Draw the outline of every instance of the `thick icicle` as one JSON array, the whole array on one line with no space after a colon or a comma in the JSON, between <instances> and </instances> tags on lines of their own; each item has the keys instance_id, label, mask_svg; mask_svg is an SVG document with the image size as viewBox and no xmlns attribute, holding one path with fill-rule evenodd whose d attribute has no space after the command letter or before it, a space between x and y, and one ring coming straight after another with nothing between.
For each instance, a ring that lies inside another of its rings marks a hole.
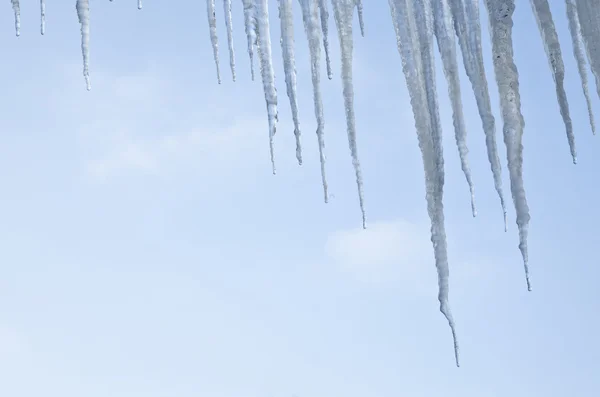
<instances>
[{"instance_id":1,"label":"thick icicle","mask_svg":"<svg viewBox=\"0 0 600 397\"><path fill-rule=\"evenodd\" d=\"M209 25L210 37L213 50L214 61L216 66L217 78L219 84L221 84L221 79L219 61L218 40L216 23L215 4L215 0L207 0L207 12Z\"/></svg>"},{"instance_id":2,"label":"thick icicle","mask_svg":"<svg viewBox=\"0 0 600 397\"><path fill-rule=\"evenodd\" d=\"M353 45L352 28L354 4L354 0L333 0L334 15L339 37L342 67L341 68L341 73L343 88L349 145L353 162L358 190L360 209L361 208L363 228L366 228L366 216L364 202L362 173L358 156L356 137L353 79L352 67Z\"/></svg>"},{"instance_id":3,"label":"thick icicle","mask_svg":"<svg viewBox=\"0 0 600 397\"><path fill-rule=\"evenodd\" d=\"M362 36L364 37L365 33L364 22L363 8L363 4L362 0L356 0L356 4L360 31Z\"/></svg>"},{"instance_id":4,"label":"thick icicle","mask_svg":"<svg viewBox=\"0 0 600 397\"><path fill-rule=\"evenodd\" d=\"M503 120L504 124L503 128L504 140L507 150L508 166L511 184L511 190L517 217L517 224L519 231L519 246L523 259L528 290L532 291L529 276L527 239L530 217L523 181L523 148L522 141L524 126L524 121L521 110L518 74L517 68L514 62L512 39L513 15L515 7L515 0L485 0L490 22L490 31L492 42L492 52L496 79L498 86Z\"/></svg>"},{"instance_id":5,"label":"thick icicle","mask_svg":"<svg viewBox=\"0 0 600 397\"><path fill-rule=\"evenodd\" d=\"M223 0L225 17L225 21L227 32L228 47L229 51L230 59L230 67L232 75L233 81L236 82L235 63L235 55L233 41L233 36L232 15L231 6L232 8L231 0Z\"/></svg>"},{"instance_id":6,"label":"thick icicle","mask_svg":"<svg viewBox=\"0 0 600 397\"><path fill-rule=\"evenodd\" d=\"M505 231L507 228L507 215L504 194L502 185L501 166L497 148L495 120L492 112L487 80L485 74L481 44L481 30L479 16L478 0L450 0L451 11L453 15L455 28L462 54L465 69L472 86L486 139L487 153L493 176L495 188L499 196L503 213Z\"/></svg>"},{"instance_id":7,"label":"thick icicle","mask_svg":"<svg viewBox=\"0 0 600 397\"><path fill-rule=\"evenodd\" d=\"M292 0L279 0L279 15L281 23L281 43L287 92L290 102L294 127L294 133L296 141L296 157L299 164L302 165L302 159L298 110L298 105L296 89L297 84L295 60L294 43L293 12Z\"/></svg>"},{"instance_id":8,"label":"thick icicle","mask_svg":"<svg viewBox=\"0 0 600 397\"><path fill-rule=\"evenodd\" d=\"M15 28L15 32L17 37L20 36L20 5L19 0L11 0L12 6L14 12Z\"/></svg>"},{"instance_id":9,"label":"thick icicle","mask_svg":"<svg viewBox=\"0 0 600 397\"><path fill-rule=\"evenodd\" d=\"M87 90L91 90L91 87L89 71L89 35L90 31L89 22L90 15L89 6L89 0L77 0L76 5L76 9L78 17L79 22L81 26L81 44L83 60L83 74L85 78Z\"/></svg>"},{"instance_id":10,"label":"thick icicle","mask_svg":"<svg viewBox=\"0 0 600 397\"><path fill-rule=\"evenodd\" d=\"M260 62L260 67L268 115L269 131L270 153L273 175L276 171L274 157L274 136L276 132L276 127L278 119L277 102L277 93L275 83L275 75L272 62L270 32L268 6L268 0L256 0L257 38L257 45Z\"/></svg>"},{"instance_id":11,"label":"thick icicle","mask_svg":"<svg viewBox=\"0 0 600 397\"><path fill-rule=\"evenodd\" d=\"M137 6L139 10L141 10L143 6L142 5L142 0L138 0L138 2Z\"/></svg>"},{"instance_id":12,"label":"thick icicle","mask_svg":"<svg viewBox=\"0 0 600 397\"><path fill-rule=\"evenodd\" d=\"M531 0L532 8L537 21L544 45L545 51L547 55L555 84L558 101L561 115L566 128L567 136L573 163L577 164L577 158L574 134L570 115L568 102L564 86L564 82L565 70L559 41L549 5L548 0Z\"/></svg>"},{"instance_id":13,"label":"thick icicle","mask_svg":"<svg viewBox=\"0 0 600 397\"><path fill-rule=\"evenodd\" d=\"M591 129L594 135L596 130L594 116L589 92L587 71L586 66L586 60L584 52L584 47L580 23L576 7L575 0L566 0L567 14L572 41L573 51L578 67L579 74L582 82L582 87L587 106Z\"/></svg>"},{"instance_id":14,"label":"thick icicle","mask_svg":"<svg viewBox=\"0 0 600 397\"><path fill-rule=\"evenodd\" d=\"M437 104L428 98L427 87L433 84L432 68L433 64L430 23L422 20L428 14L422 13L418 22L413 15L413 7L423 7L412 0L389 0L390 7L399 50L413 110L418 139L422 155L426 179L426 196L431 224L432 240L438 275L440 309L449 323L453 336L456 365L459 366L459 350L454 321L448 303L448 284L449 270L447 260L447 251L444 226L443 204L442 199L444 178L439 121L436 121L435 108ZM424 31L418 32L417 23L426 23ZM420 8L423 12L428 8ZM429 8L429 3L424 5Z\"/></svg>"},{"instance_id":15,"label":"thick icicle","mask_svg":"<svg viewBox=\"0 0 600 397\"><path fill-rule=\"evenodd\" d=\"M250 60L251 76L253 82L255 77L254 68L254 51L253 51L256 40L256 36L254 11L254 7L253 0L242 0L243 4L244 15L245 31L247 38L247 44L248 52Z\"/></svg>"},{"instance_id":16,"label":"thick icicle","mask_svg":"<svg viewBox=\"0 0 600 397\"><path fill-rule=\"evenodd\" d=\"M326 64L328 79L332 79L333 75L332 70L330 59L329 47L328 32L328 23L329 15L327 3L327 0L318 0L319 11L320 15L321 26L323 38L323 42L326 60Z\"/></svg>"},{"instance_id":17,"label":"thick icicle","mask_svg":"<svg viewBox=\"0 0 600 397\"><path fill-rule=\"evenodd\" d=\"M40 0L40 30L42 35L46 34L45 33L45 0Z\"/></svg>"},{"instance_id":18,"label":"thick icicle","mask_svg":"<svg viewBox=\"0 0 600 397\"><path fill-rule=\"evenodd\" d=\"M320 86L320 65L321 53L320 44L321 40L319 26L319 17L317 0L299 0L302 10L303 20L304 26L308 41L311 63L311 70L313 89L314 107L317 124L317 135L319 150L322 182L325 202L328 203L328 188L325 169L324 119L322 98Z\"/></svg>"},{"instance_id":19,"label":"thick icicle","mask_svg":"<svg viewBox=\"0 0 600 397\"><path fill-rule=\"evenodd\" d=\"M597 44L600 39L600 0L576 0L577 9L581 30L592 72L594 74L598 94L600 97L600 46Z\"/></svg>"},{"instance_id":20,"label":"thick icicle","mask_svg":"<svg viewBox=\"0 0 600 397\"><path fill-rule=\"evenodd\" d=\"M463 113L456 52L455 33L451 13L449 7L448 0L433 0L434 20L435 33L444 68L444 72L448 83L448 88L453 114L453 121L456 141L460 157L462 170L465 176L470 189L472 214L476 217L476 210L474 196L474 187L468 160L468 150L466 140L467 135Z\"/></svg>"}]
</instances>

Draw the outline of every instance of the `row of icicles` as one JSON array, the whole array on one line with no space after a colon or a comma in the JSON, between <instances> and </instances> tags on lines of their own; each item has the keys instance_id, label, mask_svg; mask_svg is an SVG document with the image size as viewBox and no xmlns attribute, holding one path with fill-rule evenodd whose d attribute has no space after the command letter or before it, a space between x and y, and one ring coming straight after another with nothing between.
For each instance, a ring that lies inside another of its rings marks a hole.
<instances>
[{"instance_id":1,"label":"row of icicles","mask_svg":"<svg viewBox=\"0 0 600 397\"><path fill-rule=\"evenodd\" d=\"M443 205L444 165L441 126L435 80L434 39L440 52L452 109L454 130L462 167L470 190L472 214L476 215L473 184L467 157L466 132L461 99L456 40L462 54L463 64L472 87L481 119L495 187L499 196L506 230L506 208L502 185L501 166L497 148L495 119L492 112L482 53L479 0L388 0L411 103L426 176L426 200L431 223L431 236L438 275L440 309L447 319L452 330L456 362L459 366L458 345L453 318L448 305L448 267ZM524 122L521 110L517 67L513 60L512 31L515 0L484 0L489 20L495 76L499 91L512 197L514 202L519 233L519 246L523 259L528 290L531 290L528 266L527 236L530 216L522 179L523 148L522 141ZM278 101L271 51L268 0L242 0L247 49L251 63L251 76L254 81L254 55L257 51L267 108L272 167L275 174L273 143L278 117ZM363 228L366 224L360 163L357 154L352 68L353 48L353 17L357 9L360 32L364 36L363 9L362 0L331 0L340 45L342 82L349 144L357 182ZM325 168L323 107L320 87L321 73L321 44L324 50L327 75L330 80L333 75L329 52L328 29L329 12L327 0L299 0L304 28L309 47L315 111L324 197L326 203L328 196ZM597 83L600 76L600 35L600 0L565 0L571 38L589 114L591 129L595 134L595 125L588 85L586 63L589 62ZM565 71L559 42L548 0L530 0L554 78L560 112L564 122L573 162L577 160L574 137L564 85ZM282 51L286 88L293 118L297 161L302 164L296 83L296 73L294 49L293 0L278 0ZM89 0L76 0L76 9L81 28L83 63L83 71L88 91L91 87L89 72ZM208 24L219 84L221 80L215 0L207 0ZM231 72L234 82L236 77L231 7L231 0L223 0ZM16 34L20 34L20 0L11 0L14 11ZM40 0L41 14L41 34L45 32L45 0ZM138 0L138 8L142 9L142 0Z\"/></svg>"}]
</instances>

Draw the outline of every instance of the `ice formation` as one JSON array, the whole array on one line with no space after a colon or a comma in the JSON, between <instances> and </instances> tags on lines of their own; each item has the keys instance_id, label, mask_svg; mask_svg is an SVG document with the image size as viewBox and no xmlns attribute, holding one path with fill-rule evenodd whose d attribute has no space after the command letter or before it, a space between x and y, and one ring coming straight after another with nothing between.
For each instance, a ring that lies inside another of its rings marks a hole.
<instances>
[{"instance_id":1,"label":"ice formation","mask_svg":"<svg viewBox=\"0 0 600 397\"><path fill-rule=\"evenodd\" d=\"M448 321L453 335L456 362L458 366L458 345L454 322L449 305L449 270L443 208L444 164L441 127L435 74L434 42L440 53L453 115L454 134L460 157L462 169L471 192L471 208L475 216L474 189L467 157L466 130L463 113L456 42L461 51L463 65L477 104L494 183L503 211L506 229L506 208L502 184L501 166L496 139L496 122L493 116L483 58L479 0L388 0L394 29L414 116L416 131L424 165L427 208L431 223L431 236L438 279L440 309ZM356 10L360 33L364 36L363 0L299 0L303 24L309 47L314 105L325 201L328 197L325 170L324 139L324 112L321 91L321 47L324 51L327 77L333 77L329 38L329 6L333 10L340 46L340 70L349 146L355 173L363 225L366 227L362 174L358 154L354 104L353 67L353 21ZM484 0L491 38L494 74L499 95L510 182L527 285L530 291L527 239L530 218L523 180L523 137L525 122L521 111L518 70L514 60L512 32L516 0ZM268 0L242 0L244 24L252 77L254 81L254 53L258 54L261 77L267 110L269 139L272 167L275 174L274 141L278 119L276 84L272 58ZM588 110L590 127L595 134L595 125L588 85L587 68L589 63L600 97L600 0L565 0L572 46ZM560 113L564 122L572 158L576 161L575 141L564 84L565 70L558 35L555 28L549 0L530 0L553 76ZM297 146L296 154L298 162L302 164L296 74L293 0L278 0L281 42L286 87L291 107ZM74 0L81 31L83 70L87 88L91 89L89 67L90 17L89 0ZM209 33L219 84L222 78L220 73L215 0L206 0ZM232 0L223 0L231 70L235 82L235 58L233 41ZM11 0L16 36L20 35L20 0ZM45 34L45 0L40 0L41 34ZM138 0L138 8L142 9L142 0Z\"/></svg>"}]
</instances>

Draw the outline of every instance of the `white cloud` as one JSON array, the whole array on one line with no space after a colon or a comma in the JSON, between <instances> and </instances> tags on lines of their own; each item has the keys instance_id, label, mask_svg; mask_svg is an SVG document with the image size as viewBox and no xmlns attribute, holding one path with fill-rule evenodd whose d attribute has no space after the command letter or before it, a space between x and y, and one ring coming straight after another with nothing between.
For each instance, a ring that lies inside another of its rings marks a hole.
<instances>
[{"instance_id":1,"label":"white cloud","mask_svg":"<svg viewBox=\"0 0 600 397\"><path fill-rule=\"evenodd\" d=\"M326 254L340 269L347 272L360 281L373 282L383 282L388 281L396 283L399 279L416 283L424 274L428 276L432 273L424 270L433 265L433 256L427 228L401 220L390 222L380 222L369 225L368 229L355 229L338 231L330 235L326 244Z\"/></svg>"}]
</instances>

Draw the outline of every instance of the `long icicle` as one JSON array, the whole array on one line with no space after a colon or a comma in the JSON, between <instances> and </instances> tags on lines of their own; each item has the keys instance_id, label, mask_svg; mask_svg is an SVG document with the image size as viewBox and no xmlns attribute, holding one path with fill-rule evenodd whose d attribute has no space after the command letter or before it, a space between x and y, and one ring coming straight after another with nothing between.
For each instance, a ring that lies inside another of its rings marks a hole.
<instances>
[{"instance_id":1,"label":"long icicle","mask_svg":"<svg viewBox=\"0 0 600 397\"><path fill-rule=\"evenodd\" d=\"M363 5L363 1L361 0L356 0L357 14L358 14L359 26L362 38L363 37L365 36L364 16Z\"/></svg>"},{"instance_id":2,"label":"long icicle","mask_svg":"<svg viewBox=\"0 0 600 397\"><path fill-rule=\"evenodd\" d=\"M576 5L574 0L566 0L567 16L569 23L569 28L571 36L574 55L577 64L580 77L582 83L582 87L588 110L589 119L592 132L595 136L596 130L594 117L590 95L586 65L586 57L584 51L584 47L579 18L577 12Z\"/></svg>"},{"instance_id":3,"label":"long icicle","mask_svg":"<svg viewBox=\"0 0 600 397\"><path fill-rule=\"evenodd\" d=\"M254 45L256 41L255 19L254 14L254 8L253 0L242 0L243 4L245 31L247 38L247 49L249 56L250 60L251 76L253 82L255 78L254 65Z\"/></svg>"},{"instance_id":4,"label":"long icicle","mask_svg":"<svg viewBox=\"0 0 600 397\"><path fill-rule=\"evenodd\" d=\"M555 85L560 111L565 126L572 159L575 165L577 162L577 155L576 151L575 140L568 102L564 86L565 71L561 48L549 5L548 0L531 0L532 8L537 21L544 45L545 51L548 58Z\"/></svg>"},{"instance_id":5,"label":"long icicle","mask_svg":"<svg viewBox=\"0 0 600 397\"><path fill-rule=\"evenodd\" d=\"M78 17L79 22L81 26L81 45L83 61L83 73L86 83L86 87L88 91L91 90L91 86L89 70L89 38L90 30L89 21L90 17L89 4L89 0L77 0L76 5L76 9Z\"/></svg>"},{"instance_id":6,"label":"long icicle","mask_svg":"<svg viewBox=\"0 0 600 397\"><path fill-rule=\"evenodd\" d=\"M296 90L297 84L295 59L294 42L293 11L292 0L279 0L279 16L280 20L282 56L284 63L284 70L287 93L290 103L294 128L294 132L296 143L296 157L300 166L302 163L302 157L300 137L301 134L299 124L298 107L297 94Z\"/></svg>"},{"instance_id":7,"label":"long icicle","mask_svg":"<svg viewBox=\"0 0 600 397\"><path fill-rule=\"evenodd\" d=\"M507 214L502 182L500 159L497 146L495 121L492 111L487 80L485 74L481 44L481 31L479 19L478 0L450 0L450 4L456 32L461 50L465 70L473 89L485 136L487 153L492 172L495 188L500 199L503 215L505 231L507 230Z\"/></svg>"},{"instance_id":8,"label":"long icicle","mask_svg":"<svg viewBox=\"0 0 600 397\"><path fill-rule=\"evenodd\" d=\"M321 39L319 27L319 17L317 0L299 0L302 9L303 21L306 35L308 40L311 63L311 72L313 88L314 109L317 122L317 131L316 131L318 142L323 190L325 203L328 203L328 187L325 168L324 120L324 116L322 98L320 86L320 66L321 52L320 45Z\"/></svg>"},{"instance_id":9,"label":"long icicle","mask_svg":"<svg viewBox=\"0 0 600 397\"><path fill-rule=\"evenodd\" d=\"M12 6L14 12L15 30L16 36L19 37L20 35L20 5L19 0L11 0Z\"/></svg>"},{"instance_id":10,"label":"long icicle","mask_svg":"<svg viewBox=\"0 0 600 397\"><path fill-rule=\"evenodd\" d=\"M396 34L398 49L402 59L403 70L406 80L412 105L419 144L422 153L426 182L428 212L431 219L431 230L438 275L440 309L447 319L453 336L456 365L459 366L459 351L454 321L448 305L448 271L443 214L443 205L441 198L443 179L443 166L434 153L434 129L432 115L427 98L424 65L424 59L421 55L421 42L417 31L416 22L412 14L413 7L412 0L389 0L393 23ZM438 138L437 146L441 143Z\"/></svg>"},{"instance_id":11,"label":"long icicle","mask_svg":"<svg viewBox=\"0 0 600 397\"><path fill-rule=\"evenodd\" d=\"M277 93L275 83L275 75L272 61L268 5L268 0L256 0L257 38L257 44L260 61L260 67L268 115L270 155L272 166L272 173L276 173L274 157L274 138L278 121L277 98Z\"/></svg>"},{"instance_id":12,"label":"long icicle","mask_svg":"<svg viewBox=\"0 0 600 397\"><path fill-rule=\"evenodd\" d=\"M329 12L328 11L327 0L318 0L320 19L323 38L323 44L325 53L327 73L328 79L332 79L333 75L332 70L330 58L328 32L329 28L328 27Z\"/></svg>"},{"instance_id":13,"label":"long icicle","mask_svg":"<svg viewBox=\"0 0 600 397\"><path fill-rule=\"evenodd\" d=\"M591 69L595 79L598 94L600 97L600 49L597 44L598 40L600 37L600 0L576 0L577 12L580 23L581 31Z\"/></svg>"},{"instance_id":14,"label":"long icicle","mask_svg":"<svg viewBox=\"0 0 600 397\"><path fill-rule=\"evenodd\" d=\"M40 0L40 29L41 35L44 35L45 33L45 0Z\"/></svg>"},{"instance_id":15,"label":"long icicle","mask_svg":"<svg viewBox=\"0 0 600 397\"><path fill-rule=\"evenodd\" d=\"M522 254L528 290L531 291L528 261L528 248L527 241L530 216L523 181L523 149L522 140L524 128L524 121L521 110L518 74L517 68L514 62L514 55L512 41L513 14L515 9L515 0L485 0L490 22L490 30L492 41L492 52L496 79L498 86L503 119L504 123L503 130L504 140L507 150L508 166L511 184L511 190L517 217L516 221L519 231L519 248Z\"/></svg>"},{"instance_id":16,"label":"long icicle","mask_svg":"<svg viewBox=\"0 0 600 397\"><path fill-rule=\"evenodd\" d=\"M353 162L358 190L359 202L362 215L362 220L363 228L366 228L366 216L364 203L363 184L362 173L358 156L356 137L355 115L354 108L354 95L352 65L353 47L352 26L354 5L354 0L333 0L334 15L339 37L342 67L341 68L341 74L342 80L349 145Z\"/></svg>"},{"instance_id":17,"label":"long icicle","mask_svg":"<svg viewBox=\"0 0 600 397\"><path fill-rule=\"evenodd\" d=\"M230 61L230 67L233 81L236 82L235 61L235 56L233 40L232 12L231 8L232 8L231 0L223 0L224 9L225 17L225 21L227 32L228 47L229 51Z\"/></svg>"},{"instance_id":18,"label":"long icicle","mask_svg":"<svg viewBox=\"0 0 600 397\"><path fill-rule=\"evenodd\" d=\"M448 87L449 95L453 112L453 122L455 133L455 137L461 162L461 166L470 190L472 215L476 217L476 211L474 193L474 186L468 161L468 150L466 139L467 134L465 124L462 106L460 83L458 71L458 64L456 52L455 33L451 13L449 7L448 0L433 0L434 20L435 33L443 64L445 76L448 83Z\"/></svg>"},{"instance_id":19,"label":"long icicle","mask_svg":"<svg viewBox=\"0 0 600 397\"><path fill-rule=\"evenodd\" d=\"M219 62L218 39L216 23L215 4L215 0L207 0L207 14L208 18L211 43L212 44L214 61L216 66L217 80L220 85L221 83L221 78Z\"/></svg>"}]
</instances>

